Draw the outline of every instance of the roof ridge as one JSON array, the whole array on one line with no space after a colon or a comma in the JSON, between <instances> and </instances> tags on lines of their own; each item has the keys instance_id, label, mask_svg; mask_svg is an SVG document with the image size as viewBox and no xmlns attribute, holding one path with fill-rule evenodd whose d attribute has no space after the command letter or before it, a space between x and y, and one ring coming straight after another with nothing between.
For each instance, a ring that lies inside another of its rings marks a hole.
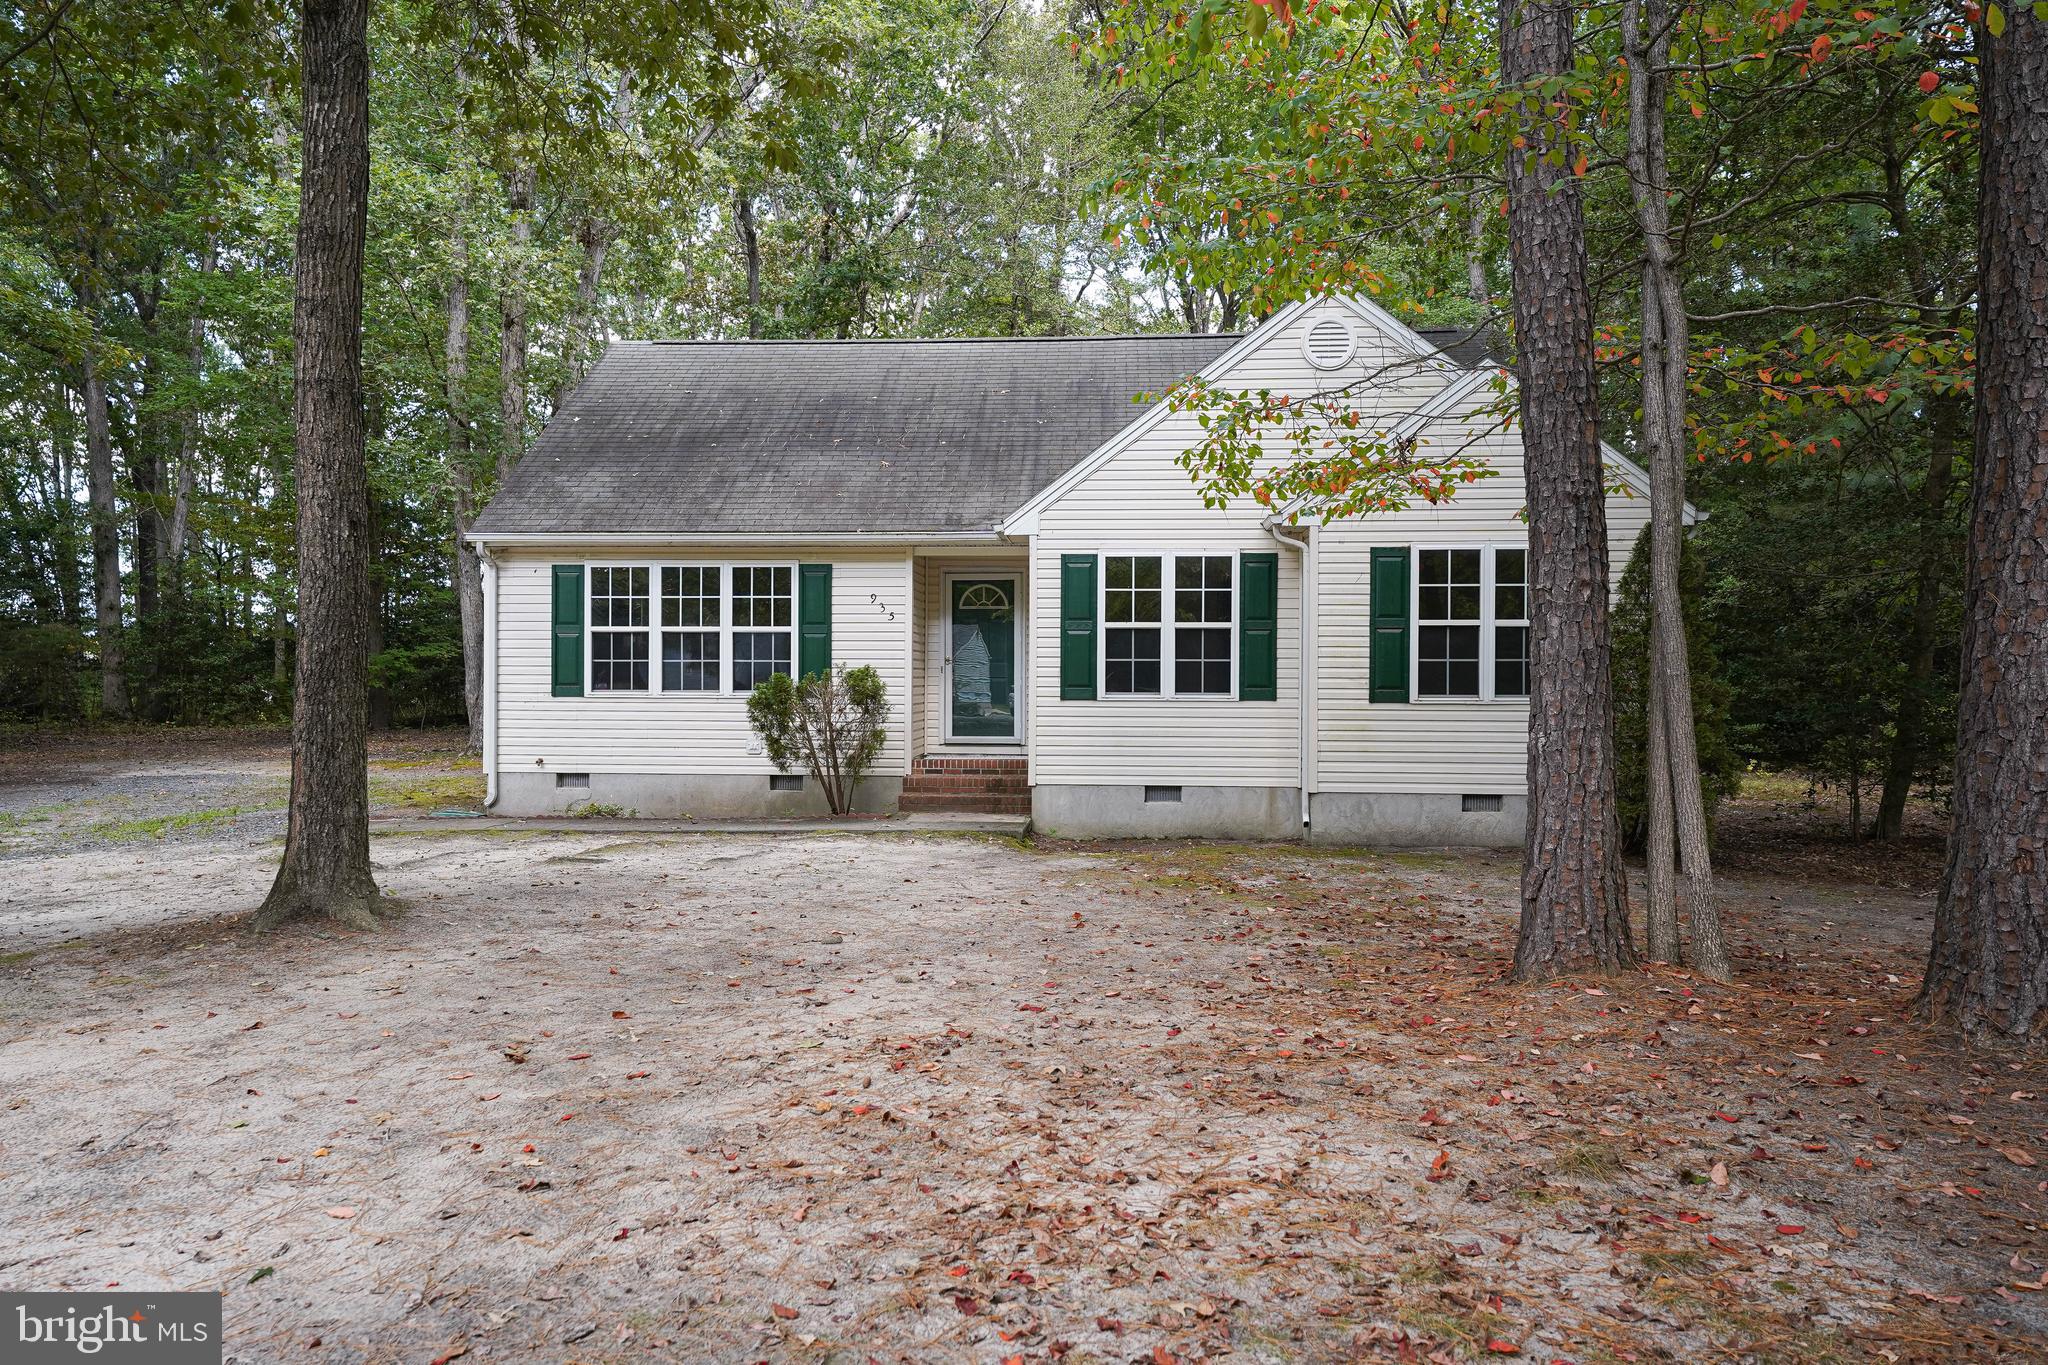
<instances>
[{"instance_id":1,"label":"roof ridge","mask_svg":"<svg viewBox=\"0 0 2048 1365\"><path fill-rule=\"evenodd\" d=\"M893 344L927 344L1085 342L1131 340L1237 340L1246 334L1233 332L1200 333L1194 332L1130 333L1063 336L1008 336L819 338L642 338L616 340L613 345L695 346L759 346L804 345L855 346Z\"/></svg>"}]
</instances>

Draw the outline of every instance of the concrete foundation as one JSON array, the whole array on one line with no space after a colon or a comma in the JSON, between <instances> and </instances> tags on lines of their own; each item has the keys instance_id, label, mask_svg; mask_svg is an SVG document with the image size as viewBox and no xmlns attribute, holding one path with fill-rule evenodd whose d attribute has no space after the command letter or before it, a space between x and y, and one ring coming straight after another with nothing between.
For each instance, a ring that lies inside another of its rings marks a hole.
<instances>
[{"instance_id":1,"label":"concrete foundation","mask_svg":"<svg viewBox=\"0 0 2048 1365\"><path fill-rule=\"evenodd\" d=\"M1464 810L1465 798L1459 795L1382 793L1315 793L1311 797L1311 842L1330 845L1358 845L1370 847L1519 847L1524 839L1528 805L1525 796L1501 795L1499 811Z\"/></svg>"},{"instance_id":2,"label":"concrete foundation","mask_svg":"<svg viewBox=\"0 0 2048 1365\"><path fill-rule=\"evenodd\" d=\"M1292 787L1177 787L1178 800L1164 799L1170 792L1141 785L1037 785L1032 792L1033 831L1062 838L1158 838L1203 837L1245 839L1297 839L1301 837L1299 789Z\"/></svg>"},{"instance_id":3,"label":"concrete foundation","mask_svg":"<svg viewBox=\"0 0 2048 1365\"><path fill-rule=\"evenodd\" d=\"M579 777L544 771L519 771L499 774L499 799L489 814L519 817L574 815L590 807L615 808L608 812L648 818L800 818L824 816L830 812L820 786L806 774L799 790L772 790L767 774L737 775L614 773L593 772L586 775L588 785L560 785L560 779ZM894 813L903 788L901 776L865 778L856 789L855 808L859 812Z\"/></svg>"}]
</instances>

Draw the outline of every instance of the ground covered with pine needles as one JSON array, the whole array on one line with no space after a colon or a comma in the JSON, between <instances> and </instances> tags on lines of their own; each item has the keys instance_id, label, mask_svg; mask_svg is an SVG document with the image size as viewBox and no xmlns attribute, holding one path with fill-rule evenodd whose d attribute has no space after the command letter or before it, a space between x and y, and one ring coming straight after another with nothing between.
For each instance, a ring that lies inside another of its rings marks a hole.
<instances>
[{"instance_id":1,"label":"ground covered with pine needles","mask_svg":"<svg viewBox=\"0 0 2048 1365\"><path fill-rule=\"evenodd\" d=\"M2037 1358L2048 1346L2048 1091L2038 1059L1963 1052L1910 1018L1930 909L1924 865L1861 871L1853 853L1799 854L1775 877L1755 866L1751 825L1803 818L1757 806L1735 812L1726 896L1740 980L1715 986L1674 967L1526 989L1503 983L1514 916L1514 861L1498 854L1387 854L1215 845L1028 846L971 838L473 833L387 833L374 840L381 884L408 906L398 924L364 935L306 926L251 940L239 916L259 900L277 851L262 829L11 844L0 998L0 1277L20 1288L222 1288L230 1355L240 1360L1197 1360L1201 1359L1926 1360Z\"/></svg>"}]
</instances>

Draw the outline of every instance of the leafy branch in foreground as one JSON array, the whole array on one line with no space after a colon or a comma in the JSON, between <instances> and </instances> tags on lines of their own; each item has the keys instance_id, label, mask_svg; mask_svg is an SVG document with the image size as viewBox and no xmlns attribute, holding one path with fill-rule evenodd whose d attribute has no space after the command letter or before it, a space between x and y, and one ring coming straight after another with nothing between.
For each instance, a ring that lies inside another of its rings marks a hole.
<instances>
[{"instance_id":1,"label":"leafy branch in foreground","mask_svg":"<svg viewBox=\"0 0 2048 1365\"><path fill-rule=\"evenodd\" d=\"M1353 399L1354 385L1299 396L1265 390L1234 390L1191 377L1163 396L1169 412L1194 412L1203 438L1175 459L1193 477L1206 505L1216 509L1245 496L1294 523L1312 515L1324 522L1364 513L1397 511L1419 502L1435 505L1452 498L1460 487L1497 475L1485 458L1469 452L1480 440L1510 424L1505 376L1496 373L1484 384L1471 386L1472 397L1492 393L1467 414L1447 410L1438 416L1478 419L1456 447L1438 453L1429 451L1422 411L1375 414L1362 411Z\"/></svg>"}]
</instances>

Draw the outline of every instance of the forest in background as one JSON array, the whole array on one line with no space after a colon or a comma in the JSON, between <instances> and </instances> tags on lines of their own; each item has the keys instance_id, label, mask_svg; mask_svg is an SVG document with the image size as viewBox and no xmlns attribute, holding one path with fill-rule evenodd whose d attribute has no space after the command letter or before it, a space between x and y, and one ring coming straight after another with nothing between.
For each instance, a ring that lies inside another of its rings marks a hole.
<instances>
[{"instance_id":1,"label":"forest in background","mask_svg":"<svg viewBox=\"0 0 2048 1365\"><path fill-rule=\"evenodd\" d=\"M1427 166L1340 203L1286 198L1356 135L1347 107L1379 137L1436 141L1425 88L1399 77L1406 50L1330 51L1313 32L1260 67L1169 61L1141 11L977 3L827 4L769 10L746 58L660 27L656 8L415 3L379 5L372 28L372 160L364 349L374 545L373 723L459 723L466 712L456 533L609 337L1004 335L1245 328L1293 289L1365 286L1409 321L1505 330L1506 244L1497 177ZM0 47L0 467L10 548L0 584L0 708L17 721L281 719L289 710L294 596L290 307L298 176L295 32L285 12L260 4L109 6L85 1L15 12ZM1807 67L1724 87L1672 126L1670 156L1697 232L1682 268L1694 347L1699 653L1718 664L1721 735L1700 747L1725 773L1746 762L1938 789L1952 761L1971 400L1955 378L1973 313L1976 225L1972 58L1963 13L1870 14L1912 37L1833 62L1795 5L1766 11L1814 54ZM1608 165L1584 166L1607 437L1626 450L1639 445L1633 369L1640 326L1627 182ZM1489 8L1389 11L1389 31L1445 49L1488 44ZM1629 725L1629 613L1619 617L1621 720ZM1303 242L1325 243L1360 276L1324 272ZM1227 37L1242 8L1201 8ZM1300 230L1244 234L1263 213Z\"/></svg>"}]
</instances>

